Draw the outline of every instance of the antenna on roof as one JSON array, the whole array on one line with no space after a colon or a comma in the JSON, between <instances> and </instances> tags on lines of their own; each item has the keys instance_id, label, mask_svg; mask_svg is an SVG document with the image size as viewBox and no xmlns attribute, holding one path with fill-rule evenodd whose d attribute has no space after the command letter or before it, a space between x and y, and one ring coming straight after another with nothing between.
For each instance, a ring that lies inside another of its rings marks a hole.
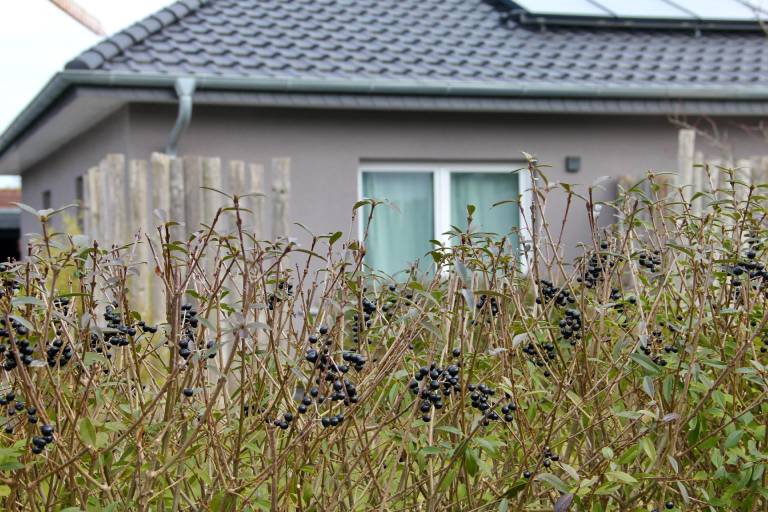
<instances>
[{"instance_id":1,"label":"antenna on roof","mask_svg":"<svg viewBox=\"0 0 768 512\"><path fill-rule=\"evenodd\" d=\"M106 34L99 20L86 11L84 8L77 4L75 0L49 0L65 13L82 25L87 28L95 34L101 36L105 36Z\"/></svg>"}]
</instances>

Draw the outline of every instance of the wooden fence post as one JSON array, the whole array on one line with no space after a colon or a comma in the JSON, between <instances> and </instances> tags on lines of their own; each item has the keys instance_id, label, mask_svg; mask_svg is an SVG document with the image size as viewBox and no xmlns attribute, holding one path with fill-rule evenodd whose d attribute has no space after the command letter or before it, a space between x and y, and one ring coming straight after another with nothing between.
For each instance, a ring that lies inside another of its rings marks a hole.
<instances>
[{"instance_id":1,"label":"wooden fence post","mask_svg":"<svg viewBox=\"0 0 768 512\"><path fill-rule=\"evenodd\" d=\"M720 171L721 163L719 159L713 159L705 161L705 168L708 170L710 185L712 189L714 198L716 201L720 196L720 188L722 187L721 170Z\"/></svg>"},{"instance_id":2,"label":"wooden fence post","mask_svg":"<svg viewBox=\"0 0 768 512\"><path fill-rule=\"evenodd\" d=\"M222 190L224 185L222 177L221 166L221 160L218 158L202 158L202 186L217 190ZM210 226L214 219L218 210L224 206L224 196L217 192L207 189L202 191L202 195L203 199L201 209L203 213L202 218L203 223ZM226 231L222 218L219 222L217 231L221 232Z\"/></svg>"},{"instance_id":3,"label":"wooden fence post","mask_svg":"<svg viewBox=\"0 0 768 512\"><path fill-rule=\"evenodd\" d=\"M159 153L152 153L150 161L152 188L152 219L151 226L157 226L161 221L154 218L154 212L159 209L167 222L170 209L170 159L167 155ZM152 320L156 321L165 317L165 292L163 282L158 278L151 278L150 297ZM157 267L153 258L149 265L150 273ZM152 238L157 239L153 228Z\"/></svg>"},{"instance_id":4,"label":"wooden fence post","mask_svg":"<svg viewBox=\"0 0 768 512\"><path fill-rule=\"evenodd\" d=\"M228 192L234 195L240 196L248 193L246 178L246 169L245 162L240 160L233 160L229 162L229 188ZM243 208L245 207L242 200L238 199L239 207ZM244 216L244 212L240 212L241 218Z\"/></svg>"},{"instance_id":5,"label":"wooden fence post","mask_svg":"<svg viewBox=\"0 0 768 512\"><path fill-rule=\"evenodd\" d=\"M676 186L682 189L682 196L684 201L689 202L694 192L692 192L693 178L693 171L696 131L691 129L680 129L678 137L678 173L675 182Z\"/></svg>"},{"instance_id":6,"label":"wooden fence post","mask_svg":"<svg viewBox=\"0 0 768 512\"><path fill-rule=\"evenodd\" d=\"M203 203L202 198L202 162L200 157L184 157L184 163L183 167L184 171L185 201L185 216L186 230L188 235L200 229L201 229Z\"/></svg>"},{"instance_id":7,"label":"wooden fence post","mask_svg":"<svg viewBox=\"0 0 768 512\"><path fill-rule=\"evenodd\" d=\"M694 159L692 165L692 197L699 193L710 192L709 188L706 183L706 176L703 167L701 167L703 160L703 153L697 150L694 155ZM691 200L691 210L696 215L702 215L704 197L698 197Z\"/></svg>"},{"instance_id":8,"label":"wooden fence post","mask_svg":"<svg viewBox=\"0 0 768 512\"><path fill-rule=\"evenodd\" d=\"M101 182L99 202L99 209L101 213L101 218L103 241L107 247L121 243L120 238L125 236L123 232L126 228L126 214L125 209L117 206L125 206L125 181L124 177L125 167L125 156L118 154L110 154L99 163Z\"/></svg>"},{"instance_id":9,"label":"wooden fence post","mask_svg":"<svg viewBox=\"0 0 768 512\"><path fill-rule=\"evenodd\" d=\"M733 175L735 199L739 204L747 200L749 193L749 188L752 182L751 176L752 174L751 163L750 159L738 159L735 167L733 170Z\"/></svg>"},{"instance_id":10,"label":"wooden fence post","mask_svg":"<svg viewBox=\"0 0 768 512\"><path fill-rule=\"evenodd\" d=\"M185 162L180 158L170 158L169 179L169 220L182 224L186 224L185 199L185 188L183 164ZM175 225L170 230L171 236L174 241L183 239L186 232L186 227L181 225Z\"/></svg>"},{"instance_id":11,"label":"wooden fence post","mask_svg":"<svg viewBox=\"0 0 768 512\"><path fill-rule=\"evenodd\" d=\"M160 153L152 153L151 158L151 162L152 198L153 215L155 210L162 210L167 220L170 213L170 159L167 155Z\"/></svg>"},{"instance_id":12,"label":"wooden fence post","mask_svg":"<svg viewBox=\"0 0 768 512\"><path fill-rule=\"evenodd\" d=\"M145 160L131 160L128 169L128 182L131 193L130 200L130 220L134 236L137 242L135 246L134 253L138 271L133 280L131 288L134 304L138 307L139 303L145 307L141 312L148 320L152 321L153 309L150 291L152 270L154 266L150 260L147 242L145 237L149 235L151 214L149 206L148 190L148 166Z\"/></svg>"},{"instance_id":13,"label":"wooden fence post","mask_svg":"<svg viewBox=\"0 0 768 512\"><path fill-rule=\"evenodd\" d=\"M100 177L100 171L99 167L91 167L87 173L85 181L88 183L87 188L87 207L88 209L86 214L88 220L85 224L87 228L86 234L100 243L103 239L101 231L102 226L101 215L99 208L99 197L101 188Z\"/></svg>"},{"instance_id":14,"label":"wooden fence post","mask_svg":"<svg viewBox=\"0 0 768 512\"><path fill-rule=\"evenodd\" d=\"M272 237L276 239L289 236L289 205L290 183L290 158L273 158L272 163L273 221Z\"/></svg>"},{"instance_id":15,"label":"wooden fence post","mask_svg":"<svg viewBox=\"0 0 768 512\"><path fill-rule=\"evenodd\" d=\"M260 164L251 164L248 169L248 178L249 184L248 189L250 195L245 200L246 207L251 213L249 217L251 219L250 226L253 235L256 240L261 240L264 236L264 166Z\"/></svg>"}]
</instances>

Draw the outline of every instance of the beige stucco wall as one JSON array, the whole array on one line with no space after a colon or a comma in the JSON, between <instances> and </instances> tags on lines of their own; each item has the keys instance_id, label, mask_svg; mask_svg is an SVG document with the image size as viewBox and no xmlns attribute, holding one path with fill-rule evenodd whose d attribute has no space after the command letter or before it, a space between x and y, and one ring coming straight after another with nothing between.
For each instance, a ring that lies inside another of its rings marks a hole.
<instances>
[{"instance_id":1,"label":"beige stucco wall","mask_svg":"<svg viewBox=\"0 0 768 512\"><path fill-rule=\"evenodd\" d=\"M552 166L546 171L550 180L589 184L602 175L641 174L648 170L675 170L677 147L677 129L665 117L621 116L477 114L257 109L196 106L191 125L180 143L179 154L193 154L268 163L275 155L292 157L291 218L318 233L351 229L351 207L357 199L357 174L361 160L414 161L522 162L521 151L535 154L541 163ZM173 106L135 105L121 110L23 175L24 201L38 207L43 189L52 188L54 205L70 202L74 197L74 178L110 151L126 152L130 157L144 157L163 147L177 112ZM748 155L768 152L762 139L747 137L736 125L756 121L718 120L728 132L738 154ZM570 255L576 254L575 245L587 235L584 205L576 204L563 239ZM582 157L582 169L577 175L564 172L564 159L568 154ZM555 201L550 206L549 221L561 220L565 201ZM611 181L597 200L613 196L616 187ZM31 229L30 218L22 219L23 233Z\"/></svg>"}]
</instances>

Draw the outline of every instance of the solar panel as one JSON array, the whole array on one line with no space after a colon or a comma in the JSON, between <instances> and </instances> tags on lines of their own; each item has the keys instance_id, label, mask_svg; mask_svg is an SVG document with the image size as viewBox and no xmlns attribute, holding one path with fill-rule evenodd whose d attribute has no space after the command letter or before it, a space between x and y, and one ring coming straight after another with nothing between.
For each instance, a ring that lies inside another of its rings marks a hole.
<instances>
[{"instance_id":1,"label":"solar panel","mask_svg":"<svg viewBox=\"0 0 768 512\"><path fill-rule=\"evenodd\" d=\"M737 0L671 0L677 5L692 12L699 18L703 20L733 20L756 21L756 12ZM760 18L765 18L764 13L760 13Z\"/></svg>"},{"instance_id":2,"label":"solar panel","mask_svg":"<svg viewBox=\"0 0 768 512\"><path fill-rule=\"evenodd\" d=\"M532 15L582 16L599 17L611 16L611 13L599 7L588 0L520 0L515 2L520 7Z\"/></svg>"},{"instance_id":3,"label":"solar panel","mask_svg":"<svg viewBox=\"0 0 768 512\"><path fill-rule=\"evenodd\" d=\"M760 10L758 14L741 0L504 0L521 10L517 12L521 23L538 24L559 24L572 25L638 27L655 28L718 29L722 30L741 29L752 30L761 29L757 19L768 19L768 11ZM750 0L755 6L768 8L768 0Z\"/></svg>"},{"instance_id":4,"label":"solar panel","mask_svg":"<svg viewBox=\"0 0 768 512\"><path fill-rule=\"evenodd\" d=\"M645 18L668 19L689 19L693 17L690 14L662 0L646 0L638 1L616 0L597 0L598 3L616 16L622 18Z\"/></svg>"}]
</instances>

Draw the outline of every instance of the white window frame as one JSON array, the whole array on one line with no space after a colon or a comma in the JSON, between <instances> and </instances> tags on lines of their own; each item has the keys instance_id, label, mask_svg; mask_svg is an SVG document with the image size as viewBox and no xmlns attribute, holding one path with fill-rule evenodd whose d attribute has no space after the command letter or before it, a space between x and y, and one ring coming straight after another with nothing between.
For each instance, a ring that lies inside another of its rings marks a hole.
<instances>
[{"instance_id":1,"label":"white window frame","mask_svg":"<svg viewBox=\"0 0 768 512\"><path fill-rule=\"evenodd\" d=\"M531 239L529 229L533 227L531 223L531 213L532 197L530 173L527 169L525 162L512 162L503 164L495 163L490 164L478 163L410 163L406 162L388 163L364 163L359 164L358 175L358 198L363 200L363 174L367 172L426 173L433 173L433 211L434 222L433 231L435 239L440 241L445 245L449 245L449 236L444 234L451 229L451 173L510 173L517 169L518 187L522 203L522 212L520 216L520 239L521 245L526 243ZM358 222L358 237L362 240L364 233L364 227L365 219L361 215ZM528 271L527 259L521 252L521 264L524 272Z\"/></svg>"}]
</instances>

